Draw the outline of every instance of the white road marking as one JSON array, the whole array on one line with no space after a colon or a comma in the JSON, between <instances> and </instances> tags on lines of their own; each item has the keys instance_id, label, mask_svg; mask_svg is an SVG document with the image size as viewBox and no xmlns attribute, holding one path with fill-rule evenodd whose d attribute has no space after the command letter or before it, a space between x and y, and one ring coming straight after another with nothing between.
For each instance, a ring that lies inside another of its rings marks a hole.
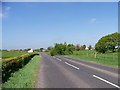
<instances>
[{"instance_id":1,"label":"white road marking","mask_svg":"<svg viewBox=\"0 0 120 90\"><path fill-rule=\"evenodd\" d=\"M58 58L53 56L53 58L58 60L61 61L62 61L62 60Z\"/></svg>"},{"instance_id":2,"label":"white road marking","mask_svg":"<svg viewBox=\"0 0 120 90\"><path fill-rule=\"evenodd\" d=\"M78 70L79 68L73 65L66 62L64 63Z\"/></svg>"},{"instance_id":3,"label":"white road marking","mask_svg":"<svg viewBox=\"0 0 120 90\"><path fill-rule=\"evenodd\" d=\"M61 59L57 58L56 57L57 60L62 61Z\"/></svg>"},{"instance_id":4,"label":"white road marking","mask_svg":"<svg viewBox=\"0 0 120 90\"><path fill-rule=\"evenodd\" d=\"M77 64L79 64L85 67L87 67L91 69L96 70L109 75L116 77L118 77L118 73L114 73L103 69L99 68L86 64L79 62L77 62L73 60L64 58L65 59Z\"/></svg>"},{"instance_id":5,"label":"white road marking","mask_svg":"<svg viewBox=\"0 0 120 90\"><path fill-rule=\"evenodd\" d=\"M120 86L116 85L117 84L111 83L111 82L104 79L98 76L94 75L92 76L98 79L107 83L117 88L120 88Z\"/></svg>"}]
</instances>

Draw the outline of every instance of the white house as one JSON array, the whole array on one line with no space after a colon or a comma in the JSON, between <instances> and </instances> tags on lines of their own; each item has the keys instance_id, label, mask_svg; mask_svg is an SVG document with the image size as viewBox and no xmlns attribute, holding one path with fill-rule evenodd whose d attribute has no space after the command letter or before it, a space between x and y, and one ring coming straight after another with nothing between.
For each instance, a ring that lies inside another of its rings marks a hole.
<instances>
[{"instance_id":1,"label":"white house","mask_svg":"<svg viewBox=\"0 0 120 90\"><path fill-rule=\"evenodd\" d=\"M33 49L32 49L28 51L28 53L32 53L33 51Z\"/></svg>"},{"instance_id":2,"label":"white house","mask_svg":"<svg viewBox=\"0 0 120 90\"><path fill-rule=\"evenodd\" d=\"M86 50L90 49L86 46L85 50Z\"/></svg>"}]
</instances>

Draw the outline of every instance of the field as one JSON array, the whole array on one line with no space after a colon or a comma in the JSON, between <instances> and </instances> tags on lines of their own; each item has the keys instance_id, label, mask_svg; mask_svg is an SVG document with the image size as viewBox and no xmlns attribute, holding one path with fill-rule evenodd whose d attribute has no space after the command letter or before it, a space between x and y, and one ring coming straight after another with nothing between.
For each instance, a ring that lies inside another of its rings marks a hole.
<instances>
[{"instance_id":1,"label":"field","mask_svg":"<svg viewBox=\"0 0 120 90\"><path fill-rule=\"evenodd\" d=\"M20 56L27 53L26 51L0 51L0 53L2 53L0 56L0 58L5 59L6 58L10 58Z\"/></svg>"},{"instance_id":2,"label":"field","mask_svg":"<svg viewBox=\"0 0 120 90\"><path fill-rule=\"evenodd\" d=\"M78 59L90 61L99 63L111 66L117 67L118 65L118 54L116 51L115 53L109 52L104 53L106 54L96 53L96 51L92 50L84 50L82 51L73 51L75 52L71 55L66 55L66 56Z\"/></svg>"}]
</instances>

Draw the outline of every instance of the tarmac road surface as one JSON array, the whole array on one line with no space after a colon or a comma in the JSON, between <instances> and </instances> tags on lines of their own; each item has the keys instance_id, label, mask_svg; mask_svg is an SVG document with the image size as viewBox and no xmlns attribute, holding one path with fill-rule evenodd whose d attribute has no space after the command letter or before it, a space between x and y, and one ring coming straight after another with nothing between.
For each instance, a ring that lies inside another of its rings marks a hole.
<instances>
[{"instance_id":1,"label":"tarmac road surface","mask_svg":"<svg viewBox=\"0 0 120 90\"><path fill-rule=\"evenodd\" d=\"M40 53L42 57L41 65L38 76L37 82L36 84L36 88L120 88L120 86L118 84L118 69L102 65L99 64L86 61L73 59L71 58L60 56L48 56L48 55L44 53Z\"/></svg>"}]
</instances>

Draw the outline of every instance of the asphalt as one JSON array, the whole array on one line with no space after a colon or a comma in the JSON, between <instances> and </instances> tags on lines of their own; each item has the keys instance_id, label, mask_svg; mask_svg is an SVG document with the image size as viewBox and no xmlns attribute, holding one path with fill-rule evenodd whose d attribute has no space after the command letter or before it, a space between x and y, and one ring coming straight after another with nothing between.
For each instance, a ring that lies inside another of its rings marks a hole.
<instances>
[{"instance_id":1,"label":"asphalt","mask_svg":"<svg viewBox=\"0 0 120 90\"><path fill-rule=\"evenodd\" d=\"M118 82L118 69L102 65L82 60L78 60L66 57L60 56L48 56L47 54L43 53L41 53L42 58L41 62L41 66L39 70L38 79L37 78L36 88L120 88Z\"/></svg>"}]
</instances>

